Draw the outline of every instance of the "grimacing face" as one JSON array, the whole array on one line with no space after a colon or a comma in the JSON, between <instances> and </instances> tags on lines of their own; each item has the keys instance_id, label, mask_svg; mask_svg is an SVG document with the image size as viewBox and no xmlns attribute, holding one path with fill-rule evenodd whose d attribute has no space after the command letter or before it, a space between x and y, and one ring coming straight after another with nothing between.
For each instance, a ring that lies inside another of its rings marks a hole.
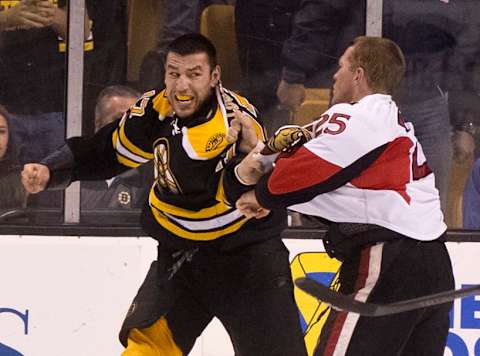
<instances>
[{"instance_id":1,"label":"grimacing face","mask_svg":"<svg viewBox=\"0 0 480 356\"><path fill-rule=\"evenodd\" d=\"M9 137L9 130L7 122L5 117L1 115L0 116L0 159L1 161L4 157L6 153L8 145Z\"/></svg>"},{"instance_id":2,"label":"grimacing face","mask_svg":"<svg viewBox=\"0 0 480 356\"><path fill-rule=\"evenodd\" d=\"M352 64L350 59L353 51L355 47L349 46L339 60L338 65L338 69L333 77L334 81L332 95L331 105L342 103L349 103L354 100L353 89L352 85L354 80L355 72L351 70Z\"/></svg>"},{"instance_id":3,"label":"grimacing face","mask_svg":"<svg viewBox=\"0 0 480 356\"><path fill-rule=\"evenodd\" d=\"M196 112L210 95L212 89L218 84L220 77L220 68L217 66L211 70L207 53L197 53L183 56L173 52L169 52L166 59L165 68L165 76L166 94L170 104L178 117L183 118L187 118Z\"/></svg>"}]
</instances>

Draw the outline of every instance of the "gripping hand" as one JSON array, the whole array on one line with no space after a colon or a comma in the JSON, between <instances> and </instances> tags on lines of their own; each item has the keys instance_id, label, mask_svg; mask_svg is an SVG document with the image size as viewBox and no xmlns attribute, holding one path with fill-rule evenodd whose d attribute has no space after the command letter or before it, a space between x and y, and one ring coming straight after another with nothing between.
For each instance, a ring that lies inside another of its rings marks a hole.
<instances>
[{"instance_id":1,"label":"gripping hand","mask_svg":"<svg viewBox=\"0 0 480 356\"><path fill-rule=\"evenodd\" d=\"M297 125L286 125L279 128L270 139L266 143L266 147L260 152L265 155L283 152L290 152L297 147L299 147L310 140L312 138L312 134L307 130Z\"/></svg>"},{"instance_id":2,"label":"gripping hand","mask_svg":"<svg viewBox=\"0 0 480 356\"><path fill-rule=\"evenodd\" d=\"M2 21L5 23L3 23L4 29L10 30L19 29L42 28L51 24L55 8L53 4L47 1L22 0L18 4L4 12Z\"/></svg>"}]
</instances>

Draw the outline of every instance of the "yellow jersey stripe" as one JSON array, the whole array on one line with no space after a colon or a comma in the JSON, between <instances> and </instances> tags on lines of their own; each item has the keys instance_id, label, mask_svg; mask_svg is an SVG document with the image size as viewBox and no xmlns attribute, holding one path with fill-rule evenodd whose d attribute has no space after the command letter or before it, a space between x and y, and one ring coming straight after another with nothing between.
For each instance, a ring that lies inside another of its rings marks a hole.
<instances>
[{"instance_id":1,"label":"yellow jersey stripe","mask_svg":"<svg viewBox=\"0 0 480 356\"><path fill-rule=\"evenodd\" d=\"M118 128L116 129L115 129L112 135L112 145L115 150L117 149L118 132Z\"/></svg>"},{"instance_id":2,"label":"yellow jersey stripe","mask_svg":"<svg viewBox=\"0 0 480 356\"><path fill-rule=\"evenodd\" d=\"M230 91L228 91L231 96L234 97L237 104L242 107L249 111L249 113L253 115L255 118L255 109L253 105L245 98L240 96L234 92Z\"/></svg>"},{"instance_id":3,"label":"yellow jersey stripe","mask_svg":"<svg viewBox=\"0 0 480 356\"><path fill-rule=\"evenodd\" d=\"M159 211L152 207L152 213L158 223L164 228L179 237L191 240L200 241L208 241L217 239L231 233L238 231L248 220L244 218L231 225L219 230L203 232L192 232L182 228L171 222L170 222L168 218Z\"/></svg>"},{"instance_id":4,"label":"yellow jersey stripe","mask_svg":"<svg viewBox=\"0 0 480 356\"><path fill-rule=\"evenodd\" d=\"M120 141L118 136L117 135L117 140L115 144L115 149L117 153L130 160L139 164L142 164L148 162L148 160L144 158L134 154L122 145L121 141Z\"/></svg>"},{"instance_id":5,"label":"yellow jersey stripe","mask_svg":"<svg viewBox=\"0 0 480 356\"><path fill-rule=\"evenodd\" d=\"M86 40L88 41L84 42L84 51L86 52L94 50L94 44L93 40ZM58 43L58 51L62 53L66 52L66 42L63 41Z\"/></svg>"},{"instance_id":6,"label":"yellow jersey stripe","mask_svg":"<svg viewBox=\"0 0 480 356\"><path fill-rule=\"evenodd\" d=\"M117 153L116 155L117 159L118 162L128 167L132 168L136 168L141 165L138 162L132 161L125 157Z\"/></svg>"},{"instance_id":7,"label":"yellow jersey stripe","mask_svg":"<svg viewBox=\"0 0 480 356\"><path fill-rule=\"evenodd\" d=\"M127 137L125 133L125 120L120 121L119 132L119 138L122 145L124 147L133 154L139 156L143 159L146 160L152 160L154 156L150 153L146 152L139 148L130 141Z\"/></svg>"},{"instance_id":8,"label":"yellow jersey stripe","mask_svg":"<svg viewBox=\"0 0 480 356\"><path fill-rule=\"evenodd\" d=\"M259 139L263 141L266 141L267 138L263 127L259 122L254 119L252 119L252 123L253 123L256 134Z\"/></svg>"},{"instance_id":9,"label":"yellow jersey stripe","mask_svg":"<svg viewBox=\"0 0 480 356\"><path fill-rule=\"evenodd\" d=\"M224 170L222 170L221 176L219 182L218 188L216 194L216 200L223 203L228 205L229 203L226 196L224 189L223 182Z\"/></svg>"},{"instance_id":10,"label":"yellow jersey stripe","mask_svg":"<svg viewBox=\"0 0 480 356\"><path fill-rule=\"evenodd\" d=\"M174 215L180 217L194 219L207 219L212 218L225 213L233 209L227 205L221 202L211 207L205 208L198 211L189 210L177 207L177 206L169 204L160 200L156 195L154 189L151 189L149 196L149 201L151 206L157 209L166 213Z\"/></svg>"},{"instance_id":11,"label":"yellow jersey stripe","mask_svg":"<svg viewBox=\"0 0 480 356\"><path fill-rule=\"evenodd\" d=\"M183 219L167 213L161 212L172 222L184 229L193 232L200 232L215 231L226 227L230 225L239 220L244 218L244 216L238 209L234 209L226 214L213 217L209 219L201 220Z\"/></svg>"},{"instance_id":12,"label":"yellow jersey stripe","mask_svg":"<svg viewBox=\"0 0 480 356\"><path fill-rule=\"evenodd\" d=\"M118 138L118 128L113 132L112 139L112 145L116 152L116 157L118 162L128 167L132 168L136 168L142 163L140 163L135 160L130 159L122 154L124 150L124 148L123 147L119 147L119 145L121 146L121 144Z\"/></svg>"},{"instance_id":13,"label":"yellow jersey stripe","mask_svg":"<svg viewBox=\"0 0 480 356\"><path fill-rule=\"evenodd\" d=\"M155 96L152 102L153 102L153 107L159 114L159 118L162 119L166 117L168 115L172 114L172 109L170 103L166 99L165 90L163 90Z\"/></svg>"}]
</instances>

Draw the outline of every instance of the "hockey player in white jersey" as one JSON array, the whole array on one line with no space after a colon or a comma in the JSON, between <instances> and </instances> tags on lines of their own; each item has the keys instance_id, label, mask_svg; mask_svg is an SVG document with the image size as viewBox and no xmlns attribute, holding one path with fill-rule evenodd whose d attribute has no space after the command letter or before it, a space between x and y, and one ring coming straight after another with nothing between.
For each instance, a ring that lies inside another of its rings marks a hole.
<instances>
[{"instance_id":1,"label":"hockey player in white jersey","mask_svg":"<svg viewBox=\"0 0 480 356\"><path fill-rule=\"evenodd\" d=\"M447 230L440 207L439 195L434 184L434 175L429 168L421 147L414 134L414 127L402 115L391 96L393 90L399 85L405 70L405 61L399 46L386 38L358 37L339 59L339 68L335 74L331 108L311 125L313 138L293 151L278 157L272 171L259 178L258 167L252 152L235 170L239 179L246 184L256 184L255 188L242 196L236 204L247 216L258 217L257 211L264 215L266 209L288 206L293 210L322 218L330 226L324 246L330 255L343 261L340 273L340 293L353 294L357 300L375 303L388 303L453 289L454 285L451 263L444 243L437 241ZM414 355L443 356L449 325L450 303L435 307L411 311L396 315L373 318L332 310L323 329L314 356L341 355L355 356Z\"/></svg>"}]
</instances>

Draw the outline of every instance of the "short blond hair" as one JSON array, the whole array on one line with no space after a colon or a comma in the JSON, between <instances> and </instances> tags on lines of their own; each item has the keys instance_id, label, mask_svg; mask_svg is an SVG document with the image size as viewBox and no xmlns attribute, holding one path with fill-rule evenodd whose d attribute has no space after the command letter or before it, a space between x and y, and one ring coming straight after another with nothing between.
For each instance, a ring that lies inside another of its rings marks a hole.
<instances>
[{"instance_id":1,"label":"short blond hair","mask_svg":"<svg viewBox=\"0 0 480 356\"><path fill-rule=\"evenodd\" d=\"M391 94L400 84L405 74L406 63L403 53L399 46L391 40L385 38L377 37L360 36L354 39L352 44L353 48L352 54L350 60L352 64L352 70L359 67L363 68L366 74L367 83L372 91L382 93Z\"/></svg>"}]
</instances>

